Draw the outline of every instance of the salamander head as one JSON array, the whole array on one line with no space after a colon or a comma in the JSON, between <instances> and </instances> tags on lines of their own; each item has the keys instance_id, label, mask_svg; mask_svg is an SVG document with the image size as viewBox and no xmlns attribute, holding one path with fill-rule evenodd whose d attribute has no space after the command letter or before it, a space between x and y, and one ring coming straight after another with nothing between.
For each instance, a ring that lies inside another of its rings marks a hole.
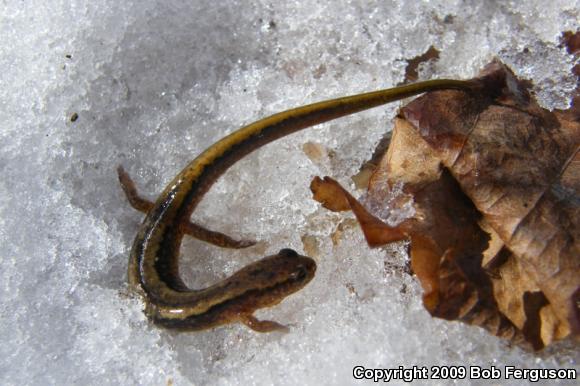
<instances>
[{"instance_id":1,"label":"salamander head","mask_svg":"<svg viewBox=\"0 0 580 386\"><path fill-rule=\"evenodd\" d=\"M246 304L253 303L250 307L256 309L277 304L287 296L299 290L311 281L315 274L316 264L314 260L306 256L302 256L290 249L282 249L277 254L265 257L253 263L246 266L228 278L224 283L220 284L221 291L227 292L231 298L245 298Z\"/></svg>"}]
</instances>

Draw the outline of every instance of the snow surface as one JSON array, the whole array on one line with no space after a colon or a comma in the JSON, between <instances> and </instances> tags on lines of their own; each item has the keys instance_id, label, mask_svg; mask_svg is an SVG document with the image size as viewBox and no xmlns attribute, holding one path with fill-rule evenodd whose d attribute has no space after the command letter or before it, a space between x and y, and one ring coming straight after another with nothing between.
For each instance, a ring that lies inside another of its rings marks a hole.
<instances>
[{"instance_id":1,"label":"snow surface","mask_svg":"<svg viewBox=\"0 0 580 386\"><path fill-rule=\"evenodd\" d=\"M143 216L128 205L117 181L115 167L122 163L146 196L153 198L190 159L224 135L249 122L281 110L324 99L392 86L403 80L407 60L425 52L432 44L441 52L439 60L420 66L420 79L443 77L470 78L496 55L523 77L535 79L537 96L548 108L565 107L575 80L569 75L574 60L558 45L561 32L578 28L579 1L487 1L266 1L4 0L0 5L0 350L0 383L7 385L90 385L364 384L351 378L354 365L383 368L418 365L512 365L531 368L578 367L578 348L565 343L540 355L526 353L486 334L480 329L434 319L422 308L419 284L405 273L404 243L370 251L350 216L329 213L312 200L308 186L313 175L330 175L355 190L350 178L369 157L380 139L391 127L398 103L313 128L271 144L239 163L214 187L193 218L215 230L264 241L259 247L233 253L187 239L182 249L183 273L192 288L210 284L265 254L287 246L303 252L306 244L319 265L315 281L279 305L258 314L290 325L291 333L257 334L238 324L195 334L164 331L148 323L141 310L143 303L126 288L128 252ZM312 162L301 149L309 141L321 145L332 155L326 162ZM340 223L343 233L337 246L330 240Z\"/></svg>"}]
</instances>

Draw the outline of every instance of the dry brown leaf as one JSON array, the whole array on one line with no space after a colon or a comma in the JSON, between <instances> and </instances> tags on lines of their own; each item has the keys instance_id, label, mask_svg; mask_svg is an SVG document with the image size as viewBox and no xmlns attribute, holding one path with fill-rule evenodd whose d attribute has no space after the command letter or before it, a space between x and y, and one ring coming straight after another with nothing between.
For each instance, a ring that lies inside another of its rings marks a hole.
<instances>
[{"instance_id":1,"label":"dry brown leaf","mask_svg":"<svg viewBox=\"0 0 580 386\"><path fill-rule=\"evenodd\" d=\"M415 215L393 228L369 211L337 183L328 178L314 182L315 199L323 201L330 210L353 210L370 245L375 246L405 238L411 239L411 265L424 290L424 305L433 316L479 325L494 334L537 349L570 335L580 337L580 154L580 125L577 110L550 112L539 107L526 91L526 84L520 81L502 64L495 62L487 66L479 80L481 92L469 94L461 91L439 91L426 94L403 108L396 122L390 146L370 180L367 196L374 202L385 202L397 184L403 184L404 195L413 198Z\"/></svg>"}]
</instances>

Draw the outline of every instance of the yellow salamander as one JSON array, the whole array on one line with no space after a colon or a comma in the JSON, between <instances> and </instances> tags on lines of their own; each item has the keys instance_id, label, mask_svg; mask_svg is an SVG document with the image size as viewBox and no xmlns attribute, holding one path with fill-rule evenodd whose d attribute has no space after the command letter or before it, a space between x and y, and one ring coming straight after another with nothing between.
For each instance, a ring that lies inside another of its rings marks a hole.
<instances>
[{"instance_id":1,"label":"yellow salamander","mask_svg":"<svg viewBox=\"0 0 580 386\"><path fill-rule=\"evenodd\" d=\"M164 190L154 204L140 197L130 178L120 166L118 172L121 184L132 206L139 210L147 213L133 244L129 262L128 273L130 285L143 293L147 305L146 314L157 324L165 327L192 330L201 330L233 322L241 322L256 331L265 332L286 328L277 322L257 320L253 315L255 310L277 304L287 296L304 287L315 276L316 264L311 258L299 255L291 249L282 249L278 254L266 257L245 267L228 278L205 289L193 290L186 287L179 275L178 266L179 250L183 236L187 234L222 247L241 248L251 246L253 242L245 240L236 240L221 233L212 231L190 222L190 216L212 184L233 164L254 150L277 139L311 126L397 100L433 90L450 89L472 90L474 86L472 82L442 79L424 82L320 102L278 113L246 126L218 141L187 165Z\"/></svg>"}]
</instances>

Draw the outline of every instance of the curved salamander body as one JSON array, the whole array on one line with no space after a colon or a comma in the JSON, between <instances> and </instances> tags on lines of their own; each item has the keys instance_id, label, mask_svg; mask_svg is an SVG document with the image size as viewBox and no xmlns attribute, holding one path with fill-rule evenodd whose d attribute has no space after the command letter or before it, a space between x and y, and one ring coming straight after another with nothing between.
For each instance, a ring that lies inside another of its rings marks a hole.
<instances>
[{"instance_id":1,"label":"curved salamander body","mask_svg":"<svg viewBox=\"0 0 580 386\"><path fill-rule=\"evenodd\" d=\"M188 289L179 276L178 267L179 250L183 236L187 234L223 247L240 248L252 245L250 241L233 239L220 233L211 231L189 222L192 212L215 181L234 163L256 149L277 139L313 125L428 91L449 88L471 90L474 84L466 81L446 80L435 80L321 102L281 112L246 126L218 141L186 166L165 189L154 204L139 197L131 180L121 167L118 171L122 186L134 208L148 213L135 239L129 260L129 283L143 291L147 304L147 313L154 322L165 327L198 330L238 321L257 331L263 332L286 328L275 322L258 320L252 315L255 310L277 304L285 297L305 286L314 276L316 265L313 260L288 249L281 250L278 254L264 258L247 266L228 278L208 288L197 290Z\"/></svg>"}]
</instances>

